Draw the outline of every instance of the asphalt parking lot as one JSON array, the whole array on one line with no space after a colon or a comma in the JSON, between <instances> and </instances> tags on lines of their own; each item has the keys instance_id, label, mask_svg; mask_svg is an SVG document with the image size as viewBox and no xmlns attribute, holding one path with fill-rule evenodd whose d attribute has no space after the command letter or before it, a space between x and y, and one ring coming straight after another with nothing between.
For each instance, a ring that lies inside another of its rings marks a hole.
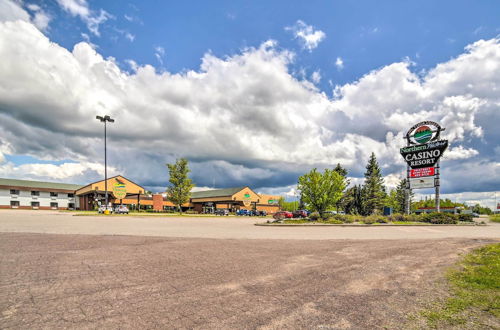
<instances>
[{"instance_id":1,"label":"asphalt parking lot","mask_svg":"<svg viewBox=\"0 0 500 330\"><path fill-rule=\"evenodd\" d=\"M419 310L425 302L443 292L443 272L463 254L476 247L498 240L495 226L480 227L494 230L489 237L460 237L434 239L422 237L415 239L380 239L381 233L374 239L336 239L329 226L325 236L295 228L270 228L274 230L299 230L294 239L273 239L274 232L263 234L260 230L269 228L253 226L252 219L168 219L71 217L66 214L21 212L16 214L0 212L0 328L131 328L266 329L293 328L340 329L381 328L402 328L409 326L408 315ZM210 238L201 236L208 223L217 226L212 235L218 230L237 237ZM101 234L74 233L85 229L93 232L98 230L95 221L102 224ZM262 235L260 239L247 239L240 231ZM209 220L203 226L196 222L190 227L185 223L192 220ZM121 234L134 228L138 229L132 236ZM190 232L193 237L168 237ZM60 227L65 234L48 233ZM229 231L227 221L233 221L234 229ZM157 237L149 234L153 229L159 231ZM428 231L428 236L445 234ZM171 225L161 227L162 221ZM426 232L417 232L423 237Z\"/></svg>"}]
</instances>

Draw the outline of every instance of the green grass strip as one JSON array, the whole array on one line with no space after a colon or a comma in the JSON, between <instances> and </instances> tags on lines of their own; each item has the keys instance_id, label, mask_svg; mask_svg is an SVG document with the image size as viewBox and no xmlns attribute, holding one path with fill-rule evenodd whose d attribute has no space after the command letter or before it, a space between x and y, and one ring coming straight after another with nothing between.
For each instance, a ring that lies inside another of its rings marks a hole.
<instances>
[{"instance_id":1,"label":"green grass strip","mask_svg":"<svg viewBox=\"0 0 500 330\"><path fill-rule=\"evenodd\" d=\"M482 329L483 328L491 328L491 324L485 320L496 318L496 324L500 315L500 244L493 244L478 249L466 256L458 265L448 272L447 276L451 289L451 296L441 303L437 303L430 309L423 311L422 314L426 319L429 326L433 328L445 328L451 326L467 325L467 327Z\"/></svg>"}]
</instances>

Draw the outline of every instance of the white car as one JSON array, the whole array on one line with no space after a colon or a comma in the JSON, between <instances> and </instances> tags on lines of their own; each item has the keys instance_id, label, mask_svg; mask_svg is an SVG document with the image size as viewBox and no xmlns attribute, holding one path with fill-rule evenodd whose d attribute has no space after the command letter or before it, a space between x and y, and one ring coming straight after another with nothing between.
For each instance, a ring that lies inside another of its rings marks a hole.
<instances>
[{"instance_id":1,"label":"white car","mask_svg":"<svg viewBox=\"0 0 500 330\"><path fill-rule=\"evenodd\" d=\"M113 213L113 208L110 206L109 206L106 208L106 206L102 205L101 206L100 205L98 209L98 213L100 213L100 214L105 212L106 209L111 213Z\"/></svg>"},{"instance_id":2,"label":"white car","mask_svg":"<svg viewBox=\"0 0 500 330\"><path fill-rule=\"evenodd\" d=\"M116 206L114 212L117 214L127 214L129 213L129 209L124 205L118 205L120 206Z\"/></svg>"}]
</instances>

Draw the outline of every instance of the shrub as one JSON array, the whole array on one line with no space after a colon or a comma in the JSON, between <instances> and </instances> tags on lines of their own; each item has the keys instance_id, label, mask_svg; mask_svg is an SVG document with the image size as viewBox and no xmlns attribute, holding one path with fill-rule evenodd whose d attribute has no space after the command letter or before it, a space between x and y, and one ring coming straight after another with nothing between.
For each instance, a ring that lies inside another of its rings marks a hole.
<instances>
[{"instance_id":1,"label":"shrub","mask_svg":"<svg viewBox=\"0 0 500 330\"><path fill-rule=\"evenodd\" d=\"M458 219L459 221L468 222L472 222L473 220L473 215L471 214L460 214L458 215Z\"/></svg>"},{"instance_id":2,"label":"shrub","mask_svg":"<svg viewBox=\"0 0 500 330\"><path fill-rule=\"evenodd\" d=\"M348 217L345 215L337 214L332 217L332 218L336 220L341 221L342 223L346 222L346 221Z\"/></svg>"},{"instance_id":3,"label":"shrub","mask_svg":"<svg viewBox=\"0 0 500 330\"><path fill-rule=\"evenodd\" d=\"M430 213L421 215L421 221L423 222L435 224L455 224L458 222L458 218L456 215L447 213L442 213L432 212L434 213Z\"/></svg>"},{"instance_id":4,"label":"shrub","mask_svg":"<svg viewBox=\"0 0 500 330\"><path fill-rule=\"evenodd\" d=\"M345 215L343 216L344 218L343 222L346 223L354 223L352 222L357 221L355 216L349 215Z\"/></svg>"},{"instance_id":5,"label":"shrub","mask_svg":"<svg viewBox=\"0 0 500 330\"><path fill-rule=\"evenodd\" d=\"M387 223L389 221L388 217L382 216L378 216L377 218L377 222L380 223Z\"/></svg>"},{"instance_id":6,"label":"shrub","mask_svg":"<svg viewBox=\"0 0 500 330\"><path fill-rule=\"evenodd\" d=\"M365 224L373 224L377 222L377 220L378 216L372 215L373 216L369 216L362 218L362 222Z\"/></svg>"},{"instance_id":7,"label":"shrub","mask_svg":"<svg viewBox=\"0 0 500 330\"><path fill-rule=\"evenodd\" d=\"M313 221L316 221L322 217L320 216L319 212L313 212L309 215L309 219Z\"/></svg>"},{"instance_id":8,"label":"shrub","mask_svg":"<svg viewBox=\"0 0 500 330\"><path fill-rule=\"evenodd\" d=\"M388 217L389 221L408 221L405 215L398 213L394 213L396 214L393 214Z\"/></svg>"},{"instance_id":9,"label":"shrub","mask_svg":"<svg viewBox=\"0 0 500 330\"><path fill-rule=\"evenodd\" d=\"M343 224L343 221L336 219L336 217L330 217L323 221L331 224Z\"/></svg>"}]
</instances>

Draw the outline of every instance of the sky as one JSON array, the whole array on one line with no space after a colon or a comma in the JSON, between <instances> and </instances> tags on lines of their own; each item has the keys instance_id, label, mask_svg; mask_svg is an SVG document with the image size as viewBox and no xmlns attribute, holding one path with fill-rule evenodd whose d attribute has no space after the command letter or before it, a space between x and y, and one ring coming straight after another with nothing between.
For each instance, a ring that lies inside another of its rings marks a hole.
<instances>
[{"instance_id":1,"label":"sky","mask_svg":"<svg viewBox=\"0 0 500 330\"><path fill-rule=\"evenodd\" d=\"M338 162L348 169L352 184L361 183L369 155L374 152L381 166L387 187L392 189L405 174L405 162L399 153L407 130L419 121L434 120L446 128L442 136L451 142L441 162L441 190L443 196L459 202L494 204L494 191L500 191L500 7L499 1L208 1L172 1L0 0L0 177L40 180L85 184L103 178L103 126L94 116L107 114L117 120L108 126L108 174L121 174L155 192L164 191L168 181L167 164L182 156L190 159L191 176L198 187L230 187L247 185L262 193L283 194L293 199L298 176L314 168L333 168ZM416 199L432 194L433 190L418 190Z\"/></svg>"}]
</instances>

